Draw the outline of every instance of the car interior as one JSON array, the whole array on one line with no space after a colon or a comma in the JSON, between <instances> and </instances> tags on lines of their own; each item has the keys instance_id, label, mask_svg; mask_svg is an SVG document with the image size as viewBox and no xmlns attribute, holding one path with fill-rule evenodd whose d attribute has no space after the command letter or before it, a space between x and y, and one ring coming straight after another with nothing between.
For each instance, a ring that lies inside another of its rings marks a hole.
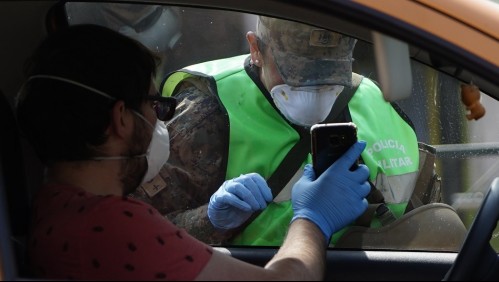
<instances>
[{"instance_id":1,"label":"car interior","mask_svg":"<svg viewBox=\"0 0 499 282\"><path fill-rule=\"evenodd\" d=\"M207 1L107 1L128 5L157 7L156 12L136 23L129 35L143 43L164 59L156 78L158 87L168 73L190 64L249 53L244 34L255 29L256 16L263 15L293 20L342 33L358 39L354 54L353 71L377 81L386 100L400 108L411 120L420 144L420 160L427 160L432 182L425 185L438 186L438 195L428 195L428 191L422 191L418 199L439 199L426 208L426 226L412 216L411 226L416 234L413 245L401 245L392 237L379 236L376 243L352 244L328 248L326 280L425 280L496 280L499 276L499 230L496 225L499 217L499 131L496 126L499 119L499 71L495 65L452 46L436 36L426 34L389 17L371 15L367 8L360 8L352 1L330 1L327 5L318 1L289 1L279 0L229 1L213 0ZM86 23L103 25L123 31L120 26L100 15L103 6L110 3L100 1L1 1L0 10L2 44L0 48L0 183L0 280L37 280L30 272L26 256L26 240L30 218L31 199L43 180L43 167L17 127L15 115L15 97L23 82L22 64L43 37L52 30L65 26ZM240 246L223 245L214 247L226 254L263 267L279 249L271 246ZM168 28L148 33L157 22ZM428 234L438 234L442 237L429 238Z\"/></svg>"}]
</instances>

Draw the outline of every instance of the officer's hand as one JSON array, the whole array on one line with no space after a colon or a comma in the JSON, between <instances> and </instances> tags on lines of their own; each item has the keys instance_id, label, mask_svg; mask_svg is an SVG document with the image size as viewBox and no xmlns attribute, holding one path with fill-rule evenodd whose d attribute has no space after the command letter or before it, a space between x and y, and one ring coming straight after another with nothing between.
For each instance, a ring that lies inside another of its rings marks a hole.
<instances>
[{"instance_id":1,"label":"officer's hand","mask_svg":"<svg viewBox=\"0 0 499 282\"><path fill-rule=\"evenodd\" d=\"M365 198L370 191L370 186L368 182L369 171L366 165L360 164L354 171L350 171L350 169L365 148L366 143L360 140L350 148L347 152L316 179L315 173L311 165L305 165L304 174L294 186L292 192L292 202L294 213L292 221L298 218L305 218L315 223L322 231L328 242L332 234L344 227L353 221L367 209L368 204Z\"/></svg>"},{"instance_id":2,"label":"officer's hand","mask_svg":"<svg viewBox=\"0 0 499 282\"><path fill-rule=\"evenodd\" d=\"M211 196L208 208L208 216L211 222L217 229L226 230L238 227L246 221L255 211L262 210L267 207L267 203L273 200L271 191L263 177L256 173L250 173L224 182L220 188Z\"/></svg>"}]
</instances>

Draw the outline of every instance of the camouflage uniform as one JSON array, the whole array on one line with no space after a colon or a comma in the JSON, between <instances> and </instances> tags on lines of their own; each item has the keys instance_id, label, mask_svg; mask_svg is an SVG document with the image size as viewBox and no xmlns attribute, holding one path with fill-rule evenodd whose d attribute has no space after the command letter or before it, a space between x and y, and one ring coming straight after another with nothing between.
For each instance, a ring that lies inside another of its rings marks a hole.
<instances>
[{"instance_id":1,"label":"camouflage uniform","mask_svg":"<svg viewBox=\"0 0 499 282\"><path fill-rule=\"evenodd\" d=\"M223 234L216 232L207 217L207 204L212 194L217 191L226 178L229 144L229 118L216 91L216 87L209 87L211 80L202 78L189 78L178 85L173 94L179 101L176 116L168 125L171 141L171 152L169 161L162 169L159 176L150 183L144 185L138 189L134 196L150 203L177 225L185 229L191 234L199 239L211 244L220 244L240 230L236 230ZM286 84L294 86L304 86L320 84L332 84L350 86L352 77L352 53L356 40L336 33L300 24L279 20L275 21L260 17L257 33L258 37L272 53L279 71ZM245 62L246 73L259 88L269 103L278 111L270 95L260 81L257 67L250 65L249 56ZM271 175L261 175L268 180ZM241 174L255 171L240 171ZM294 56L297 52L302 56Z\"/></svg>"},{"instance_id":2,"label":"camouflage uniform","mask_svg":"<svg viewBox=\"0 0 499 282\"><path fill-rule=\"evenodd\" d=\"M216 192L225 179L229 137L229 120L216 94L208 90L207 81L198 80L183 83L174 91L179 103L176 115L172 121L167 124L170 133L171 149L169 160L160 171L160 175L151 182L140 187L133 196L151 204L175 224L185 229L196 238L211 244L219 244L233 235L237 231L221 234L214 229L207 216L207 204L212 194ZM323 55L341 59L331 60L325 63L312 58L317 55L317 50L303 57L294 57L285 52L277 51L290 44L304 50L309 47L298 41L311 30L308 26L285 21L275 21L261 17L257 29L259 39L269 44L274 56L292 66L290 72L283 69L282 76L290 79L290 84L315 84L315 82L351 85L351 72L352 50L356 40L323 30L314 33L315 38L310 38L317 46L322 44L326 47L334 47L338 44L340 48L329 48L330 54ZM258 68L249 65L249 56L245 66L249 76L264 89L259 79ZM297 28L295 33L275 34L284 29L289 31L290 24ZM293 80L291 76L296 76L297 72L302 74L301 79ZM274 44L268 39L272 37L282 39ZM267 26L272 26L275 32L268 31ZM315 71L317 67L321 67L321 72ZM325 74L319 78L319 73ZM265 94L271 99L267 91Z\"/></svg>"},{"instance_id":3,"label":"camouflage uniform","mask_svg":"<svg viewBox=\"0 0 499 282\"><path fill-rule=\"evenodd\" d=\"M215 231L206 214L207 204L212 194L218 189L225 179L225 172L226 142L220 142L221 136L227 136L229 130L227 117L221 108L218 99L210 93L204 93L198 88L186 83L177 95L179 103L175 118L167 124L170 135L170 158L160 171L160 175L151 182L143 185L138 189L133 196L151 204L176 225L186 229L189 233L199 239L211 244L218 244L231 234L221 234ZM207 140L218 140L215 142L207 142Z\"/></svg>"}]
</instances>

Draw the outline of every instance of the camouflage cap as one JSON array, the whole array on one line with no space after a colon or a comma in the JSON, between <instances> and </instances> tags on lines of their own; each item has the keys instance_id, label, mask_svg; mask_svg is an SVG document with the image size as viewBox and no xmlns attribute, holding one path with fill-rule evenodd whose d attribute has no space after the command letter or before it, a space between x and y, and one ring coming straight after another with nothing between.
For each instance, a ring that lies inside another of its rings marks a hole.
<instances>
[{"instance_id":1,"label":"camouflage cap","mask_svg":"<svg viewBox=\"0 0 499 282\"><path fill-rule=\"evenodd\" d=\"M285 83L292 86L304 86L330 84L334 84L347 86L351 86L352 68L352 58L353 50L357 40L353 38L334 32L295 22L274 18L259 16L257 23L257 29L256 33L259 39L270 48L278 69Z\"/></svg>"}]
</instances>

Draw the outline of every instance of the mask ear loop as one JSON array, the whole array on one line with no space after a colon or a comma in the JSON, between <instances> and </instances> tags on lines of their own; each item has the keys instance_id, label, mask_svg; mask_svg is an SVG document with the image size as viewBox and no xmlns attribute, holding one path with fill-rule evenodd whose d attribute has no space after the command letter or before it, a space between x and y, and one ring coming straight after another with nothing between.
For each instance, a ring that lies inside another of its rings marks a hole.
<instances>
[{"instance_id":1,"label":"mask ear loop","mask_svg":"<svg viewBox=\"0 0 499 282\"><path fill-rule=\"evenodd\" d=\"M154 131L155 127L155 126L150 123L143 115L134 110L132 110L135 114L150 126Z\"/></svg>"},{"instance_id":2,"label":"mask ear loop","mask_svg":"<svg viewBox=\"0 0 499 282\"><path fill-rule=\"evenodd\" d=\"M121 156L101 157L95 157L91 159L94 160L98 160L96 161L107 160L120 160L136 158L140 158L147 157L147 156L149 152L146 152L146 153L138 155L132 156ZM134 110L131 111L135 114L147 124L151 127L154 132L155 128L143 115Z\"/></svg>"},{"instance_id":3,"label":"mask ear loop","mask_svg":"<svg viewBox=\"0 0 499 282\"><path fill-rule=\"evenodd\" d=\"M103 157L95 157L91 159L93 160L101 161L104 160L122 160L136 158L142 158L147 156L147 154L140 154L142 155L130 156L121 156Z\"/></svg>"},{"instance_id":4,"label":"mask ear loop","mask_svg":"<svg viewBox=\"0 0 499 282\"><path fill-rule=\"evenodd\" d=\"M29 77L26 81L22 86L19 92L21 93L19 96L23 93L25 85L34 79L48 79L60 81L80 87L88 90L116 102L117 99L99 90L81 83L65 78L57 76L47 75L34 75ZM101 157L97 157L91 159L95 160L120 160L134 158L139 158L146 157L148 153L135 156L127 156ZM132 109L135 114L144 121L154 130L154 126L142 115L136 111Z\"/></svg>"},{"instance_id":5,"label":"mask ear loop","mask_svg":"<svg viewBox=\"0 0 499 282\"><path fill-rule=\"evenodd\" d=\"M94 160L98 160L96 161L107 160L120 160L136 158L140 158L147 157L147 156L149 152L143 154L132 156L122 156L102 157L95 157L91 159ZM134 110L131 111L138 116L141 119L148 125L152 128L153 132L155 129L155 127L141 114Z\"/></svg>"},{"instance_id":6,"label":"mask ear loop","mask_svg":"<svg viewBox=\"0 0 499 282\"><path fill-rule=\"evenodd\" d=\"M16 106L17 107L19 107L19 105L25 98L25 91L24 91L27 84L31 81L35 79L46 79L60 81L80 87L88 90L104 97L113 101L116 101L117 99L108 94L105 93L99 90L81 83L62 77L52 75L48 75L38 74L40 75L35 75L28 77L28 78L22 85L17 94L16 101L15 100Z\"/></svg>"},{"instance_id":7,"label":"mask ear loop","mask_svg":"<svg viewBox=\"0 0 499 282\"><path fill-rule=\"evenodd\" d=\"M47 75L34 75L30 77L29 77L25 83L27 83L33 79L49 79L56 80L64 82L75 85L93 92L111 100L116 101L117 99L101 91L94 88L78 82L72 80L57 76ZM23 86L24 88L24 83Z\"/></svg>"}]
</instances>

